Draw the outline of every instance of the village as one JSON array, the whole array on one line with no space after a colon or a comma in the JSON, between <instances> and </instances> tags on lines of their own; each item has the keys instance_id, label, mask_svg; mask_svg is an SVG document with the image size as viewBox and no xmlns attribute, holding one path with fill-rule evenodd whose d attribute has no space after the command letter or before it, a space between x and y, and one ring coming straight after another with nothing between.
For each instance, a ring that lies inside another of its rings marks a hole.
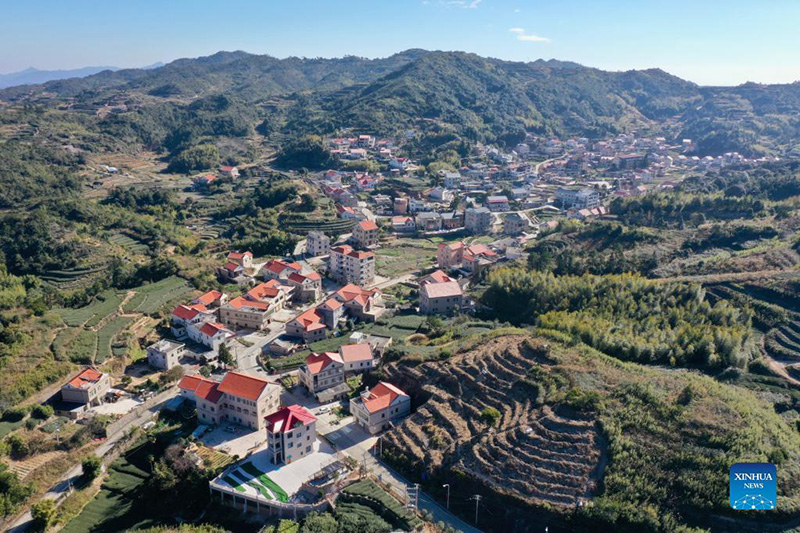
<instances>
[{"instance_id":1,"label":"village","mask_svg":"<svg viewBox=\"0 0 800 533\"><path fill-rule=\"evenodd\" d=\"M448 320L473 314L476 306L469 292L491 265L525 258L527 243L570 219L583 220L605 217L613 200L671 188L691 170L714 171L729 165L758 164L736 154L700 159L683 155L691 149L691 140L669 147L663 138L649 139L626 133L608 141L592 143L585 139L556 140L530 137L509 152L476 144L471 164L460 169L439 171L433 188L416 177L417 163L395 155L394 143L367 135L327 140L332 153L343 161L375 161L387 166L389 172L326 170L306 178L334 203L339 219L349 222L346 234L310 230L291 256L259 258L246 249L223 253L213 273L221 286L175 306L159 339L146 347L146 367L130 371L138 378L155 373L170 377L175 384L159 394L158 409L195 411L198 425L192 436L199 445L233 458L232 464L210 483L211 494L223 503L254 512L306 514L322 508L354 476L371 472L398 492L394 495L415 511L418 499L415 488L380 462L382 435L412 413L412 396L395 383L379 379L388 355L405 336L391 335L392 324L406 320ZM68 380L51 402L56 414L79 422L100 415L116 415L120 427L156 402L146 394L132 396L99 369L89 366ZM420 260L382 271L398 245L410 242L427 243ZM207 174L195 178L195 187L205 188L217 175ZM222 167L219 174L238 180L237 167Z\"/></svg>"}]
</instances>

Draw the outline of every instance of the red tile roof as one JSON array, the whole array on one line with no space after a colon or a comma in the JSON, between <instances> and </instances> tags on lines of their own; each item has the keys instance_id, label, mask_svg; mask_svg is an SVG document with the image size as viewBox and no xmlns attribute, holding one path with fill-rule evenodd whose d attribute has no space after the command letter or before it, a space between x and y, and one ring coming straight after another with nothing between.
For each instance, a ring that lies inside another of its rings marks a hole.
<instances>
[{"instance_id":1,"label":"red tile roof","mask_svg":"<svg viewBox=\"0 0 800 533\"><path fill-rule=\"evenodd\" d=\"M335 310L340 308L343 304L340 302L332 298L330 298L324 302L318 307L323 307L323 306L328 308L331 310Z\"/></svg>"},{"instance_id":2,"label":"red tile roof","mask_svg":"<svg viewBox=\"0 0 800 533\"><path fill-rule=\"evenodd\" d=\"M306 331L312 331L326 327L324 323L324 318L320 312L316 309L310 309L305 312L297 316L294 320L298 322Z\"/></svg>"},{"instance_id":3,"label":"red tile roof","mask_svg":"<svg viewBox=\"0 0 800 533\"><path fill-rule=\"evenodd\" d=\"M248 308L257 310L261 311L265 311L269 310L270 304L259 301L249 300L242 297L238 297L228 302L228 305L236 309Z\"/></svg>"},{"instance_id":4,"label":"red tile roof","mask_svg":"<svg viewBox=\"0 0 800 533\"><path fill-rule=\"evenodd\" d=\"M345 302L356 301L363 304L368 297L380 292L376 289L366 290L352 283L343 287L336 292L335 295L339 301Z\"/></svg>"},{"instance_id":5,"label":"red tile roof","mask_svg":"<svg viewBox=\"0 0 800 533\"><path fill-rule=\"evenodd\" d=\"M421 284L430 283L442 283L446 282L453 281L450 277L441 270L437 270L432 273L423 277L421 280Z\"/></svg>"},{"instance_id":6,"label":"red tile roof","mask_svg":"<svg viewBox=\"0 0 800 533\"><path fill-rule=\"evenodd\" d=\"M224 393L253 401L256 401L262 393L270 384L267 380L244 374L237 372L228 372L225 376L219 386L219 390Z\"/></svg>"},{"instance_id":7,"label":"red tile roof","mask_svg":"<svg viewBox=\"0 0 800 533\"><path fill-rule=\"evenodd\" d=\"M229 271L234 272L238 269L243 268L238 263L232 262L228 262L224 267L225 269Z\"/></svg>"},{"instance_id":8,"label":"red tile roof","mask_svg":"<svg viewBox=\"0 0 800 533\"><path fill-rule=\"evenodd\" d=\"M249 300L259 301L268 300L277 297L281 292L281 290L273 285L265 283L261 283L246 293Z\"/></svg>"},{"instance_id":9,"label":"red tile roof","mask_svg":"<svg viewBox=\"0 0 800 533\"><path fill-rule=\"evenodd\" d=\"M102 378L103 374L95 369L87 367L67 383L74 388L81 388L88 387L97 382Z\"/></svg>"},{"instance_id":10,"label":"red tile roof","mask_svg":"<svg viewBox=\"0 0 800 533\"><path fill-rule=\"evenodd\" d=\"M193 301L205 306L209 305L215 301L219 300L223 295L223 293L216 290L212 290L202 295Z\"/></svg>"},{"instance_id":11,"label":"red tile roof","mask_svg":"<svg viewBox=\"0 0 800 533\"><path fill-rule=\"evenodd\" d=\"M362 230L367 231L379 230L378 229L378 227L376 223L372 221L368 220L363 220L358 224Z\"/></svg>"},{"instance_id":12,"label":"red tile roof","mask_svg":"<svg viewBox=\"0 0 800 533\"><path fill-rule=\"evenodd\" d=\"M303 407L298 405L293 405L281 409L265 417L266 425L267 430L272 433L281 433L292 430L297 427L307 425L316 421L316 417Z\"/></svg>"},{"instance_id":13,"label":"red tile roof","mask_svg":"<svg viewBox=\"0 0 800 533\"><path fill-rule=\"evenodd\" d=\"M224 325L219 323L215 323L207 322L200 328L200 332L210 337L214 336L221 331L227 331Z\"/></svg>"},{"instance_id":14,"label":"red tile roof","mask_svg":"<svg viewBox=\"0 0 800 533\"><path fill-rule=\"evenodd\" d=\"M372 350L370 345L367 343L362 343L358 344L345 345L340 347L340 354L343 362L348 363L373 360Z\"/></svg>"},{"instance_id":15,"label":"red tile roof","mask_svg":"<svg viewBox=\"0 0 800 533\"><path fill-rule=\"evenodd\" d=\"M199 374L193 375L187 375L182 378L178 384L178 387L183 390L195 391L201 382L209 382L213 383L213 381Z\"/></svg>"},{"instance_id":16,"label":"red tile roof","mask_svg":"<svg viewBox=\"0 0 800 533\"><path fill-rule=\"evenodd\" d=\"M369 413L373 413L388 408L399 396L408 396L403 391L391 384L382 381L369 392L369 396L363 400L363 404Z\"/></svg>"},{"instance_id":17,"label":"red tile roof","mask_svg":"<svg viewBox=\"0 0 800 533\"><path fill-rule=\"evenodd\" d=\"M335 352L325 352L321 353L311 353L306 359L306 364L308 371L311 375L317 374L332 364L338 363L339 364L343 364L343 360L339 354Z\"/></svg>"},{"instance_id":18,"label":"red tile roof","mask_svg":"<svg viewBox=\"0 0 800 533\"><path fill-rule=\"evenodd\" d=\"M243 253L237 252L230 252L227 257L229 260L234 261L241 261L244 257L245 256L253 257L253 254L248 251Z\"/></svg>"},{"instance_id":19,"label":"red tile roof","mask_svg":"<svg viewBox=\"0 0 800 533\"><path fill-rule=\"evenodd\" d=\"M194 392L195 396L203 399L211 403L216 404L222 396L222 394L219 390L219 384L215 382L203 381L198 384L198 385Z\"/></svg>"},{"instance_id":20,"label":"red tile roof","mask_svg":"<svg viewBox=\"0 0 800 533\"><path fill-rule=\"evenodd\" d=\"M173 311L172 315L182 320L191 320L195 318L198 314L208 312L208 309L204 305L200 304L196 304L188 306L184 305L180 305L176 307Z\"/></svg>"}]
</instances>

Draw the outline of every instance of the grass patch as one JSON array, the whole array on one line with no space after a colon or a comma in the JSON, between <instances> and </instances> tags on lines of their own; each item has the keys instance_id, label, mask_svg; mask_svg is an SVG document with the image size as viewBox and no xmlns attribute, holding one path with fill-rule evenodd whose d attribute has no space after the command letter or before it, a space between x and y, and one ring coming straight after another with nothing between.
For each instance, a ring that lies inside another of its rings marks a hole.
<instances>
[{"instance_id":1,"label":"grass patch","mask_svg":"<svg viewBox=\"0 0 800 533\"><path fill-rule=\"evenodd\" d=\"M264 473L257 469L250 461L246 463L242 464L240 468L249 474L257 478L263 485L271 490L276 496L279 501L284 503L288 503L288 494Z\"/></svg>"}]
</instances>

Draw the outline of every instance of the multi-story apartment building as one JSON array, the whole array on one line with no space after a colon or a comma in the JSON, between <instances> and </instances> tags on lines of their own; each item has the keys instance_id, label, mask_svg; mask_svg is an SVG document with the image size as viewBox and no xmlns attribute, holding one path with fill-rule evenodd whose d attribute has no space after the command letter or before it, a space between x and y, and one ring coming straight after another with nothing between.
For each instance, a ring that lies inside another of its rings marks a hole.
<instances>
[{"instance_id":1,"label":"multi-story apartment building","mask_svg":"<svg viewBox=\"0 0 800 533\"><path fill-rule=\"evenodd\" d=\"M103 400L104 396L111 386L109 375L101 372L91 367L87 367L61 387L61 398L63 402L85 405L99 405Z\"/></svg>"},{"instance_id":2,"label":"multi-story apartment building","mask_svg":"<svg viewBox=\"0 0 800 533\"><path fill-rule=\"evenodd\" d=\"M285 282L294 289L293 293L295 301L302 302L313 302L319 299L322 295L322 277L316 272L310 272L306 274L296 273L291 273Z\"/></svg>"},{"instance_id":3,"label":"multi-story apartment building","mask_svg":"<svg viewBox=\"0 0 800 533\"><path fill-rule=\"evenodd\" d=\"M496 195L494 196L489 196L487 199L487 205L488 209L492 212L503 212L509 210L509 200L506 196L500 195Z\"/></svg>"},{"instance_id":4,"label":"multi-story apartment building","mask_svg":"<svg viewBox=\"0 0 800 533\"><path fill-rule=\"evenodd\" d=\"M298 405L294 405L280 409L266 417L267 448L272 464L290 463L309 454L313 451L316 440L316 417L303 407Z\"/></svg>"},{"instance_id":5,"label":"multi-story apartment building","mask_svg":"<svg viewBox=\"0 0 800 533\"><path fill-rule=\"evenodd\" d=\"M411 406L410 397L404 392L390 383L380 382L372 390L366 389L359 397L350 400L350 412L354 415L356 422L371 434L376 434L382 431L389 429L392 422L409 414Z\"/></svg>"},{"instance_id":6,"label":"multi-story apartment building","mask_svg":"<svg viewBox=\"0 0 800 533\"><path fill-rule=\"evenodd\" d=\"M180 364L180 359L185 353L185 344L176 342L166 339L162 339L157 342L147 347L147 353L148 363L151 367L164 370L168 370Z\"/></svg>"},{"instance_id":7,"label":"multi-story apartment building","mask_svg":"<svg viewBox=\"0 0 800 533\"><path fill-rule=\"evenodd\" d=\"M258 301L252 301L242 297L238 297L231 300L226 304L220 308L220 320L226 327L235 330L243 329L262 330L268 326L270 318L274 311L270 304Z\"/></svg>"},{"instance_id":8,"label":"multi-story apartment building","mask_svg":"<svg viewBox=\"0 0 800 533\"><path fill-rule=\"evenodd\" d=\"M331 241L329 237L321 232L313 231L308 233L306 241L306 250L307 254L315 257L329 254L331 247Z\"/></svg>"},{"instance_id":9,"label":"multi-story apartment building","mask_svg":"<svg viewBox=\"0 0 800 533\"><path fill-rule=\"evenodd\" d=\"M326 317L322 311L318 309L309 309L288 322L286 326L286 334L291 337L302 338L305 343L310 343L325 339L327 334L328 327L326 323Z\"/></svg>"},{"instance_id":10,"label":"multi-story apartment building","mask_svg":"<svg viewBox=\"0 0 800 533\"><path fill-rule=\"evenodd\" d=\"M503 229L505 234L512 235L518 235L529 229L531 225L530 220L524 215L520 213L510 213L505 218L503 222Z\"/></svg>"},{"instance_id":11,"label":"multi-story apartment building","mask_svg":"<svg viewBox=\"0 0 800 533\"><path fill-rule=\"evenodd\" d=\"M577 209L590 208L599 205L600 201L599 192L591 188L569 187L563 187L556 190L556 202L566 209L572 208Z\"/></svg>"},{"instance_id":12,"label":"multi-story apartment building","mask_svg":"<svg viewBox=\"0 0 800 533\"><path fill-rule=\"evenodd\" d=\"M465 212L465 229L473 233L487 233L491 230L492 220L492 215L490 210L485 207L480 207L478 208L468 208Z\"/></svg>"},{"instance_id":13,"label":"multi-story apartment building","mask_svg":"<svg viewBox=\"0 0 800 533\"><path fill-rule=\"evenodd\" d=\"M341 283L354 283L360 285L368 285L374 281L375 273L375 254L372 252L355 251L349 245L343 245L332 248L329 261L329 274L331 278Z\"/></svg>"},{"instance_id":14,"label":"multi-story apartment building","mask_svg":"<svg viewBox=\"0 0 800 533\"><path fill-rule=\"evenodd\" d=\"M334 294L334 298L343 304L346 310L354 317L362 320L371 322L376 320L384 310L382 297L382 293L377 289L372 289L368 290L351 283L343 287Z\"/></svg>"},{"instance_id":15,"label":"multi-story apartment building","mask_svg":"<svg viewBox=\"0 0 800 533\"><path fill-rule=\"evenodd\" d=\"M228 372L220 383L198 375L184 377L179 384L182 394L195 400L199 423L211 424L233 423L259 431L264 431L266 415L279 410L281 387L260 378L237 372Z\"/></svg>"},{"instance_id":16,"label":"multi-story apartment building","mask_svg":"<svg viewBox=\"0 0 800 533\"><path fill-rule=\"evenodd\" d=\"M370 371L374 366L374 359L371 344L364 342L363 343L343 345L339 350L339 354L343 364L345 373L358 373Z\"/></svg>"},{"instance_id":17,"label":"multi-story apartment building","mask_svg":"<svg viewBox=\"0 0 800 533\"><path fill-rule=\"evenodd\" d=\"M452 314L461 310L464 298L462 289L458 282L454 281L445 281L436 283L426 283L420 287L420 313L425 314Z\"/></svg>"},{"instance_id":18,"label":"multi-story apartment building","mask_svg":"<svg viewBox=\"0 0 800 533\"><path fill-rule=\"evenodd\" d=\"M353 241L358 248L365 250L378 244L379 229L376 223L370 220L362 220L354 226L352 235Z\"/></svg>"},{"instance_id":19,"label":"multi-story apartment building","mask_svg":"<svg viewBox=\"0 0 800 533\"><path fill-rule=\"evenodd\" d=\"M344 380L344 364L339 353L333 352L325 352L321 353L313 353L308 356L304 365L300 367L298 374L300 383L322 403L347 395L349 388Z\"/></svg>"}]
</instances>

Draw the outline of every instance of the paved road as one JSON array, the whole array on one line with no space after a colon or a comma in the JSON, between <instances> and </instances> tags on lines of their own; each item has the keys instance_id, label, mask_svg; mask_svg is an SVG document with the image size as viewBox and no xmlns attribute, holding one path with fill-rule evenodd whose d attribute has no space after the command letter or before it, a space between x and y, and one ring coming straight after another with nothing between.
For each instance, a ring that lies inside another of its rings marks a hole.
<instances>
[{"instance_id":1,"label":"paved road","mask_svg":"<svg viewBox=\"0 0 800 533\"><path fill-rule=\"evenodd\" d=\"M130 428L139 427L151 420L156 413L162 409L174 395L164 395L169 397L146 410L129 424L107 439L95 449L94 454L101 458L105 456L114 446L118 441L122 439ZM78 464L65 473L57 483L45 494L43 498L57 501L68 495L72 488L79 480L82 474L82 466ZM30 511L21 515L7 530L12 533L19 533L25 531L32 526L32 517ZM169 389L173 394L176 390Z\"/></svg>"},{"instance_id":2,"label":"paved road","mask_svg":"<svg viewBox=\"0 0 800 533\"><path fill-rule=\"evenodd\" d=\"M378 439L369 435L356 425L352 417L345 418L334 424L335 416L328 414L322 414L315 410L318 419L317 428L319 433L326 436L335 446L339 451L350 456L361 464L365 464L367 469L380 478L382 482L392 486L397 494L406 494L407 489L414 485L379 459L372 452ZM462 520L437 503L430 495L420 491L419 496L419 508L432 514L434 523L440 521L466 533L480 533L480 530Z\"/></svg>"}]
</instances>

